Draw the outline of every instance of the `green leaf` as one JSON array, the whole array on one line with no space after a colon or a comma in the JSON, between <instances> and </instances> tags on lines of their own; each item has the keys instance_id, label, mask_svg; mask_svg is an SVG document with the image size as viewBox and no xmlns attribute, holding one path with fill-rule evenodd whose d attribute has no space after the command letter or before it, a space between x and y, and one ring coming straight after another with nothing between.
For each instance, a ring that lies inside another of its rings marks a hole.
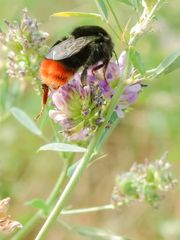
<instances>
[{"instance_id":1,"label":"green leaf","mask_svg":"<svg viewBox=\"0 0 180 240\"><path fill-rule=\"evenodd\" d=\"M119 1L133 7L136 9L138 9L140 5L141 1L139 0L117 0Z\"/></svg>"},{"instance_id":2,"label":"green leaf","mask_svg":"<svg viewBox=\"0 0 180 240\"><path fill-rule=\"evenodd\" d=\"M51 151L66 152L86 152L86 148L81 147L76 145L74 145L63 143L49 143L51 144L47 144L40 147L38 151L49 151L47 150Z\"/></svg>"},{"instance_id":3,"label":"green leaf","mask_svg":"<svg viewBox=\"0 0 180 240\"><path fill-rule=\"evenodd\" d=\"M141 57L140 53L132 46L131 46L129 50L129 53L130 59L133 65L139 72L140 73L143 75L145 75L145 69L144 64Z\"/></svg>"},{"instance_id":4,"label":"green leaf","mask_svg":"<svg viewBox=\"0 0 180 240\"><path fill-rule=\"evenodd\" d=\"M132 6L131 0L118 0L118 1L126 4Z\"/></svg>"},{"instance_id":5,"label":"green leaf","mask_svg":"<svg viewBox=\"0 0 180 240\"><path fill-rule=\"evenodd\" d=\"M103 19L108 20L108 11L104 2L104 0L95 0L95 2L100 13Z\"/></svg>"},{"instance_id":6,"label":"green leaf","mask_svg":"<svg viewBox=\"0 0 180 240\"><path fill-rule=\"evenodd\" d=\"M102 16L99 14L94 13L78 12L57 12L59 13L55 13L50 16L55 17L90 17L97 18L101 20L102 20Z\"/></svg>"},{"instance_id":7,"label":"green leaf","mask_svg":"<svg viewBox=\"0 0 180 240\"><path fill-rule=\"evenodd\" d=\"M156 69L155 72L156 75L165 74L167 74L179 68L180 66L180 50L178 50L176 51L168 56L168 57L163 60Z\"/></svg>"},{"instance_id":8,"label":"green leaf","mask_svg":"<svg viewBox=\"0 0 180 240\"><path fill-rule=\"evenodd\" d=\"M127 240L129 239L120 236L114 235L109 234L107 231L97 228L89 227L78 227L76 226L72 229L76 231L81 235L86 236L96 240Z\"/></svg>"},{"instance_id":9,"label":"green leaf","mask_svg":"<svg viewBox=\"0 0 180 240\"><path fill-rule=\"evenodd\" d=\"M36 135L41 136L42 136L42 132L41 131L37 126L35 123L25 112L18 108L14 107L10 109L10 111L17 120L26 128L31 132Z\"/></svg>"},{"instance_id":10,"label":"green leaf","mask_svg":"<svg viewBox=\"0 0 180 240\"><path fill-rule=\"evenodd\" d=\"M38 209L43 210L43 211L46 215L48 212L48 208L49 210L48 206L44 200L40 199L33 199L31 200L27 202L26 201L26 205L30 205Z\"/></svg>"}]
</instances>

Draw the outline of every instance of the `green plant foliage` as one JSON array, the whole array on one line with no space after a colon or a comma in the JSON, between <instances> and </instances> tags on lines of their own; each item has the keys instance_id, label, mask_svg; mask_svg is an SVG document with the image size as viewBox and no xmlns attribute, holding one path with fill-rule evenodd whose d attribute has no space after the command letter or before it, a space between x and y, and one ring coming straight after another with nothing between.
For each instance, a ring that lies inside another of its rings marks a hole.
<instances>
[{"instance_id":1,"label":"green plant foliage","mask_svg":"<svg viewBox=\"0 0 180 240\"><path fill-rule=\"evenodd\" d=\"M108 20L108 11L106 7L105 2L104 0L95 0L95 2L101 15L104 20Z\"/></svg>"},{"instance_id":2,"label":"green plant foliage","mask_svg":"<svg viewBox=\"0 0 180 240\"><path fill-rule=\"evenodd\" d=\"M158 75L163 74L167 74L172 72L179 68L180 68L180 50L179 50L175 51L175 52L171 54L162 61L158 66L155 71L155 74Z\"/></svg>"},{"instance_id":3,"label":"green plant foliage","mask_svg":"<svg viewBox=\"0 0 180 240\"><path fill-rule=\"evenodd\" d=\"M141 1L139 0L117 0L119 1L133 7L136 9L138 9L140 5Z\"/></svg>"},{"instance_id":4,"label":"green plant foliage","mask_svg":"<svg viewBox=\"0 0 180 240\"><path fill-rule=\"evenodd\" d=\"M75 145L63 143L49 143L51 144L47 144L40 147L38 151L51 151L66 152L86 152L86 148L80 147Z\"/></svg>"},{"instance_id":5,"label":"green plant foliage","mask_svg":"<svg viewBox=\"0 0 180 240\"><path fill-rule=\"evenodd\" d=\"M115 235L113 235L104 230L98 228L88 227L79 227L75 226L74 228L73 226L73 230L77 231L79 234L87 237L94 240L128 240L127 238Z\"/></svg>"},{"instance_id":6,"label":"green plant foliage","mask_svg":"<svg viewBox=\"0 0 180 240\"><path fill-rule=\"evenodd\" d=\"M100 14L84 12L58 12L53 14L50 16L55 17L81 17L85 18L87 17L100 19L101 21L102 17Z\"/></svg>"},{"instance_id":7,"label":"green plant foliage","mask_svg":"<svg viewBox=\"0 0 180 240\"><path fill-rule=\"evenodd\" d=\"M47 214L48 212L49 207L48 206L44 200L40 199L35 198L37 199L33 199L31 200L26 202L26 205L30 205L34 207L35 208L42 210L44 214Z\"/></svg>"},{"instance_id":8,"label":"green plant foliage","mask_svg":"<svg viewBox=\"0 0 180 240\"><path fill-rule=\"evenodd\" d=\"M42 132L41 131L37 126L33 120L22 110L16 107L14 107L10 109L10 111L15 118L27 129L34 134L38 136L42 136Z\"/></svg>"},{"instance_id":9,"label":"green plant foliage","mask_svg":"<svg viewBox=\"0 0 180 240\"><path fill-rule=\"evenodd\" d=\"M131 61L133 65L138 71L141 75L145 75L145 67L140 54L133 46L131 47L130 48L129 53Z\"/></svg>"}]
</instances>

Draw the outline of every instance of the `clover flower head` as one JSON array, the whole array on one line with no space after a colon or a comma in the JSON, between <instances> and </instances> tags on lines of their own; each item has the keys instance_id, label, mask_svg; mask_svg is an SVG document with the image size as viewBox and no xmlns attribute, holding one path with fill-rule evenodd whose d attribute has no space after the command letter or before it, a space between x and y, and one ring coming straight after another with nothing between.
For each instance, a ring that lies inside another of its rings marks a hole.
<instances>
[{"instance_id":1,"label":"clover flower head","mask_svg":"<svg viewBox=\"0 0 180 240\"><path fill-rule=\"evenodd\" d=\"M24 9L22 15L21 23L16 21L12 22L5 20L5 24L7 25L7 29L6 33L0 30L0 42L7 47L8 54L7 71L10 78L15 79L22 81L25 77L27 78L31 78L31 80L37 80L37 73L41 59L46 54L47 48L45 45L45 41L48 35L47 33L39 30L39 24L37 20L30 17L29 13L28 13L27 9Z\"/></svg>"},{"instance_id":2,"label":"clover flower head","mask_svg":"<svg viewBox=\"0 0 180 240\"><path fill-rule=\"evenodd\" d=\"M96 130L104 121L106 113L107 108L116 90L116 86L121 79L122 72L124 67L123 65L126 54L124 51L119 59L119 63L112 62L112 61L108 64L106 72L106 80L104 79L103 68L93 73L94 66L92 66L88 69L87 78L87 83L85 87L82 86L80 78L81 78L81 73L76 73L72 81L59 89L52 94L52 100L56 109L50 110L49 114L52 119L60 124L65 137L69 140L79 141L87 139L94 134ZM141 84L140 82L133 85L127 86L124 91L123 95L120 97L119 102L115 110L118 116L123 118L125 109L136 100L139 93L141 89Z\"/></svg>"},{"instance_id":3,"label":"clover flower head","mask_svg":"<svg viewBox=\"0 0 180 240\"><path fill-rule=\"evenodd\" d=\"M113 190L112 196L112 200L113 204L117 207L123 204L128 204L134 202L146 202L152 206L156 207L158 202L162 199L163 194L172 188L177 181L172 178L172 174L170 170L171 165L167 162L166 157L167 159L167 153L162 156L162 158L151 163L146 162L145 164L135 164L131 167L130 171L123 174L117 176L115 186Z\"/></svg>"},{"instance_id":4,"label":"clover flower head","mask_svg":"<svg viewBox=\"0 0 180 240\"><path fill-rule=\"evenodd\" d=\"M49 114L51 118L60 124L63 128L64 135L71 140L82 140L87 138L91 133L95 131L97 127L103 120L102 112L103 110L103 105L105 104L105 100L100 92L100 88L94 84L89 83L87 86L83 87L80 81L80 75L78 72L70 83L64 86L57 91L53 93L52 98L53 102L56 106L56 110L50 110Z\"/></svg>"},{"instance_id":5,"label":"clover flower head","mask_svg":"<svg viewBox=\"0 0 180 240\"><path fill-rule=\"evenodd\" d=\"M0 201L0 232L6 233L10 233L14 231L14 230L18 228L22 228L22 224L21 224L18 222L12 219L10 215L7 214L7 213L9 206L10 202L10 198L6 198Z\"/></svg>"}]
</instances>

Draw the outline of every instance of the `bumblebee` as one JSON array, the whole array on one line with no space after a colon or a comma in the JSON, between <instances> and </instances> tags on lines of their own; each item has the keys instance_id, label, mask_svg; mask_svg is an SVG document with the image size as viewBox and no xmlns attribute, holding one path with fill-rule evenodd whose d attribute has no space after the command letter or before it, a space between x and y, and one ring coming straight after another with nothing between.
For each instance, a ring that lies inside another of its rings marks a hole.
<instances>
[{"instance_id":1,"label":"bumblebee","mask_svg":"<svg viewBox=\"0 0 180 240\"><path fill-rule=\"evenodd\" d=\"M81 75L81 81L82 85L86 85L86 81L87 71L89 67L96 64L92 71L93 75L98 69L103 68L103 72L104 78L106 81L105 75L106 69L109 62L112 56L114 46L112 40L110 36L102 27L96 26L81 26L74 29L68 37L65 37L61 40L56 42L50 49L45 58L42 62L40 66L40 76L42 80L42 92L43 90L42 99L42 109L40 113L37 117L38 118L42 113L45 108L48 99L48 95L49 89L55 90L64 85L69 81L78 70L81 66L83 69Z\"/></svg>"}]
</instances>

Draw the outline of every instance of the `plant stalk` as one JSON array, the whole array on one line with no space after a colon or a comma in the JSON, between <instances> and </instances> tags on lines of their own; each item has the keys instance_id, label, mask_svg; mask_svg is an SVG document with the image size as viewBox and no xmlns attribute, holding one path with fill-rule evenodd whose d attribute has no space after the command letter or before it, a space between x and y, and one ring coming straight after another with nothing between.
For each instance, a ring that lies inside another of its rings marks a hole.
<instances>
[{"instance_id":1,"label":"plant stalk","mask_svg":"<svg viewBox=\"0 0 180 240\"><path fill-rule=\"evenodd\" d=\"M118 27L120 33L123 34L123 30L116 15L109 1L110 0L106 0L108 6L111 12Z\"/></svg>"},{"instance_id":2,"label":"plant stalk","mask_svg":"<svg viewBox=\"0 0 180 240\"><path fill-rule=\"evenodd\" d=\"M45 237L63 209L65 205L66 201L67 201L79 180L87 166L89 162L92 157L94 150L96 146L100 140L103 133L119 101L119 97L123 92L125 85L125 81L119 81L118 87L116 92L112 99L111 103L109 105L106 117L104 122L100 128L98 129L97 133L93 139L91 141L87 150L82 159L76 168L72 176L66 186L63 192L59 198L51 213L50 214L42 227L35 240L41 240ZM129 55L129 49L127 49L127 55L128 53L126 64L126 68L123 75L123 80L126 80L128 76L131 67ZM147 20L147 24L151 20L161 1L162 0L159 0L157 4L155 5L150 13L147 17L146 22ZM129 42L129 47L134 44L135 44L139 35L137 34L132 37ZM117 22L119 21L118 20L108 1L107 1L110 9L116 21ZM121 26L119 29L122 32Z\"/></svg>"},{"instance_id":3,"label":"plant stalk","mask_svg":"<svg viewBox=\"0 0 180 240\"><path fill-rule=\"evenodd\" d=\"M77 214L90 213L100 211L109 210L113 210L115 209L114 205L110 204L108 205L97 206L95 207L85 208L77 209L65 210L61 212L61 215L72 215Z\"/></svg>"},{"instance_id":4,"label":"plant stalk","mask_svg":"<svg viewBox=\"0 0 180 240\"><path fill-rule=\"evenodd\" d=\"M60 175L49 197L46 202L48 206L52 206L55 201L57 197L59 192L60 192L63 185L66 179L67 174L67 170L69 166L65 161L64 169L62 170ZM20 240L24 239L25 236L27 236L27 234L31 232L34 227L39 221L41 217L42 213L42 212L40 209L27 223L25 226L12 237L12 240Z\"/></svg>"},{"instance_id":5,"label":"plant stalk","mask_svg":"<svg viewBox=\"0 0 180 240\"><path fill-rule=\"evenodd\" d=\"M63 192L59 198L55 206L47 219L41 229L35 240L42 240L47 234L51 227L54 223L63 209L67 200L72 192L77 183L79 179L82 175L88 164L93 154L95 148L101 138L102 133L103 134L104 130L108 123L113 113L115 108L118 104L120 95L123 93L124 88L125 84L121 81L119 81L119 82L116 93L113 97L112 100L109 105L106 117L104 122L98 130L97 133L91 141L89 146L87 150L82 159L76 168L72 176L66 186Z\"/></svg>"}]
</instances>

